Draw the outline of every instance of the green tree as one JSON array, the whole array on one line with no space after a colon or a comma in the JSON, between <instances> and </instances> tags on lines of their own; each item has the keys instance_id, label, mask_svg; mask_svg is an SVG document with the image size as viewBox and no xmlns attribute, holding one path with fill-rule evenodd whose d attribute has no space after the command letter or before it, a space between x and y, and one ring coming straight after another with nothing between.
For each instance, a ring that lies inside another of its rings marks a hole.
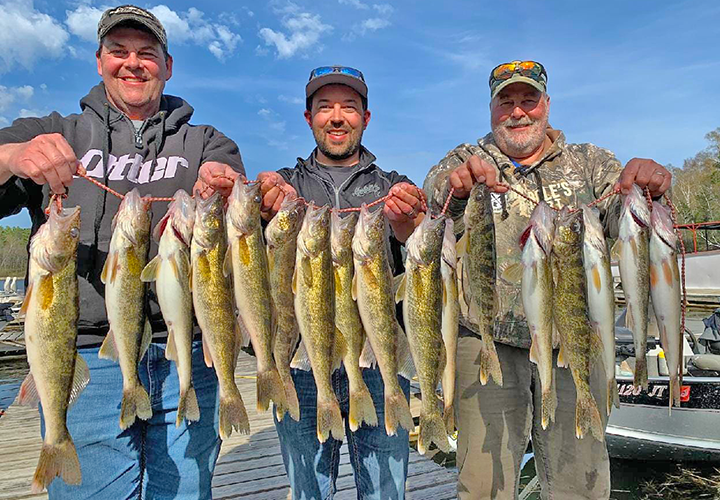
<instances>
[{"instance_id":1,"label":"green tree","mask_svg":"<svg viewBox=\"0 0 720 500\"><path fill-rule=\"evenodd\" d=\"M672 190L672 199L678 211L678 224L685 224L712 221L720 221L720 127L704 136L709 141L709 146L684 162L683 169L671 167L674 178ZM697 230L698 249L720 249L720 231L709 231ZM682 236L688 251L692 251L693 239L692 232L686 230Z\"/></svg>"},{"instance_id":2,"label":"green tree","mask_svg":"<svg viewBox=\"0 0 720 500\"><path fill-rule=\"evenodd\" d=\"M26 272L28 258L27 245L30 234L30 229L26 229L15 227L0 227L0 277L11 276L24 276Z\"/></svg>"}]
</instances>

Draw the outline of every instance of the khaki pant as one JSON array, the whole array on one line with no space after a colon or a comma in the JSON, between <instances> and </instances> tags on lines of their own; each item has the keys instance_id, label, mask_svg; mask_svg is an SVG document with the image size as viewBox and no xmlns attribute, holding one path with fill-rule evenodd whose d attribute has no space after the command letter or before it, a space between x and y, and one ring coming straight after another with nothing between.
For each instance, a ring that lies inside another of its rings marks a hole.
<instances>
[{"instance_id":1,"label":"khaki pant","mask_svg":"<svg viewBox=\"0 0 720 500\"><path fill-rule=\"evenodd\" d=\"M531 435L538 478L541 486L541 499L548 500L608 499L610 491L609 460L605 443L597 441L589 433L582 439L575 438L575 386L569 369L555 367L555 378L558 400L555 423L551 422L546 431L541 428L541 392L538 372L535 365L529 361L528 350L496 343L503 375L504 387L499 387L491 379L484 387L479 380L479 367L477 361L482 342L462 326L457 353L456 423L459 431L457 457L459 471L458 499L487 499L510 500L517 498L521 462ZM591 388L605 425L607 421L605 408L606 392L602 363L598 359L591 377Z\"/></svg>"}]
</instances>

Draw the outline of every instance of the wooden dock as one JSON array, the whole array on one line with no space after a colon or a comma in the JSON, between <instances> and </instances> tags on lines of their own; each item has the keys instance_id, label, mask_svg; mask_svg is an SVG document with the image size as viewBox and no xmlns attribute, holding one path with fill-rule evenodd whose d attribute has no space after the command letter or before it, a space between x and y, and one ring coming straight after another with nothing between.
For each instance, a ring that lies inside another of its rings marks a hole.
<instances>
[{"instance_id":1,"label":"wooden dock","mask_svg":"<svg viewBox=\"0 0 720 500\"><path fill-rule=\"evenodd\" d=\"M255 395L255 359L241 352L236 372L236 380L245 400L251 424L251 435L234 434L227 440L223 442L213 481L213 499L222 499L285 500L291 498L287 479L280 452L279 443L270 412L257 413ZM30 494L30 485L41 447L39 414L36 409L12 405L0 420L0 448L2 456L0 463L0 499L47 499L47 494L34 495ZM440 500L456 498L456 474L411 449L410 454L406 498L417 500ZM336 499L345 500L356 498L355 484L346 445L342 445ZM419 414L419 402L414 397L411 406L414 415Z\"/></svg>"}]
</instances>

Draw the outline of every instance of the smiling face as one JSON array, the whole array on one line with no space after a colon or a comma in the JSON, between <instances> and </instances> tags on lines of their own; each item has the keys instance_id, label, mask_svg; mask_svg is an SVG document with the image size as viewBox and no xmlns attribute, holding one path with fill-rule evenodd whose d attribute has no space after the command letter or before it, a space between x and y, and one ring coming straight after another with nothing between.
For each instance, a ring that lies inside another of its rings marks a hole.
<instances>
[{"instance_id":1,"label":"smiling face","mask_svg":"<svg viewBox=\"0 0 720 500\"><path fill-rule=\"evenodd\" d=\"M165 83L172 75L172 57L168 55L167 60L159 42L153 35L130 27L119 27L110 31L104 38L97 57L98 72L103 78L108 99L116 108L132 119L143 120L152 116L159 110L160 102Z\"/></svg>"},{"instance_id":2,"label":"smiling face","mask_svg":"<svg viewBox=\"0 0 720 500\"><path fill-rule=\"evenodd\" d=\"M311 110L305 112L305 118L312 130L318 147L317 159L320 163L342 166L355 165L359 160L359 149L363 133L370 119L370 112L363 109L361 96L353 89L344 85L332 84L321 87L313 96Z\"/></svg>"},{"instance_id":3,"label":"smiling face","mask_svg":"<svg viewBox=\"0 0 720 500\"><path fill-rule=\"evenodd\" d=\"M529 85L522 83L513 83L500 91L491 102L491 127L495 141L503 153L512 158L523 159L536 154L542 147L545 141L548 121L550 100L548 96Z\"/></svg>"}]
</instances>

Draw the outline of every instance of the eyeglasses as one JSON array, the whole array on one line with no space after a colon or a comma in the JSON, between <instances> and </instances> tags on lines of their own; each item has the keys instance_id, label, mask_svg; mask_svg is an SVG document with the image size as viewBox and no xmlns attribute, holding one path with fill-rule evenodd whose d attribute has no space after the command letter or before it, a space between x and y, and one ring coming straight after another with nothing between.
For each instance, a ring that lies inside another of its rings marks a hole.
<instances>
[{"instance_id":1,"label":"eyeglasses","mask_svg":"<svg viewBox=\"0 0 720 500\"><path fill-rule=\"evenodd\" d=\"M518 74L522 76L530 78L544 85L547 83L547 74L545 69L540 63L533 61L512 61L514 62L500 64L491 71L489 82L491 88L503 81L510 79L513 75Z\"/></svg>"},{"instance_id":2,"label":"eyeglasses","mask_svg":"<svg viewBox=\"0 0 720 500\"><path fill-rule=\"evenodd\" d=\"M326 66L322 67L319 67L311 71L309 81L311 81L314 79L327 74L336 73L344 74L358 79L364 83L365 81L362 72L356 69L348 67L336 66Z\"/></svg>"}]
</instances>

